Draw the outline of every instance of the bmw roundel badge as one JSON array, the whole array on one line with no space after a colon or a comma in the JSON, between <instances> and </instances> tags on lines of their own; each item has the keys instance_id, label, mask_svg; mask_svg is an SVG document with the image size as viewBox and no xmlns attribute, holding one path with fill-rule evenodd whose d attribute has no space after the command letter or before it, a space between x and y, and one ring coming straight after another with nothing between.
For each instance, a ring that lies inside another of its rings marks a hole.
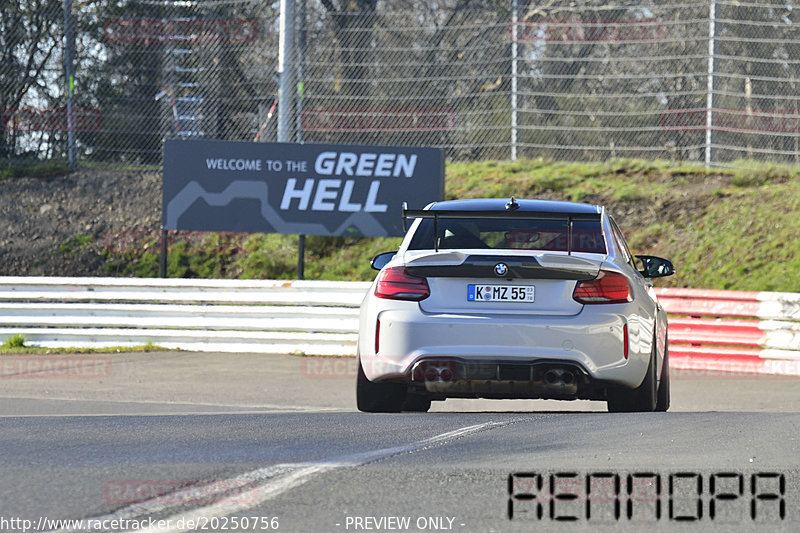
<instances>
[{"instance_id":1,"label":"bmw roundel badge","mask_svg":"<svg viewBox=\"0 0 800 533\"><path fill-rule=\"evenodd\" d=\"M495 265L494 270L495 274L500 277L505 276L508 272L508 268L506 264L502 263L497 263L499 264Z\"/></svg>"}]
</instances>

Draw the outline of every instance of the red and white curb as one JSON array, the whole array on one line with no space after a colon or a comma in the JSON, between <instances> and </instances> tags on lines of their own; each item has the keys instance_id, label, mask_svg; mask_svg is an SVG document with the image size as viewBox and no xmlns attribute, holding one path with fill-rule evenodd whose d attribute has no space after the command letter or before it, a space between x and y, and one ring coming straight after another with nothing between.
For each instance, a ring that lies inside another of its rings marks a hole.
<instances>
[{"instance_id":1,"label":"red and white curb","mask_svg":"<svg viewBox=\"0 0 800 533\"><path fill-rule=\"evenodd\" d=\"M670 367L676 369L800 376L800 294L791 293L706 290L675 288L656 289L659 300L669 315Z\"/></svg>"}]
</instances>

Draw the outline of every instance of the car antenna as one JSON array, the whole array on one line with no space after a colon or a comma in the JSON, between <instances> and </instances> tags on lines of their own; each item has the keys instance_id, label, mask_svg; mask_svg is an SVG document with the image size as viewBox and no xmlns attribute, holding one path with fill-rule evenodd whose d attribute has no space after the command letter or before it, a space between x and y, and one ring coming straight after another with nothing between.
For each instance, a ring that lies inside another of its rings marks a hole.
<instances>
[{"instance_id":1,"label":"car antenna","mask_svg":"<svg viewBox=\"0 0 800 533\"><path fill-rule=\"evenodd\" d=\"M517 210L520 206L515 199L514 196L511 196L510 201L507 203L505 205L506 210L513 211Z\"/></svg>"}]
</instances>

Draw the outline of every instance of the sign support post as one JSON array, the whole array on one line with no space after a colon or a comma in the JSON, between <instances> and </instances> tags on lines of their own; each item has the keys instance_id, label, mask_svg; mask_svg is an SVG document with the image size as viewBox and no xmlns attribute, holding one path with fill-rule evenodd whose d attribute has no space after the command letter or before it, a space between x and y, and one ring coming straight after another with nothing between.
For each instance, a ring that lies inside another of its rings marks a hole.
<instances>
[{"instance_id":1,"label":"sign support post","mask_svg":"<svg viewBox=\"0 0 800 533\"><path fill-rule=\"evenodd\" d=\"M160 246L160 256L159 260L160 272L160 278L167 278L167 267L168 245L168 233L166 229L162 226Z\"/></svg>"},{"instance_id":2,"label":"sign support post","mask_svg":"<svg viewBox=\"0 0 800 533\"><path fill-rule=\"evenodd\" d=\"M279 63L279 73L280 77L278 105L278 127L277 138L278 142L288 142L289 134L290 89L292 85L293 71L292 66L294 47L294 8L295 0L281 0L280 5ZM299 234L297 279L304 280L304 251L305 235Z\"/></svg>"},{"instance_id":3,"label":"sign support post","mask_svg":"<svg viewBox=\"0 0 800 533\"><path fill-rule=\"evenodd\" d=\"M300 234L298 244L298 255L297 278L299 280L304 280L304 263L305 241L305 234Z\"/></svg>"}]
</instances>

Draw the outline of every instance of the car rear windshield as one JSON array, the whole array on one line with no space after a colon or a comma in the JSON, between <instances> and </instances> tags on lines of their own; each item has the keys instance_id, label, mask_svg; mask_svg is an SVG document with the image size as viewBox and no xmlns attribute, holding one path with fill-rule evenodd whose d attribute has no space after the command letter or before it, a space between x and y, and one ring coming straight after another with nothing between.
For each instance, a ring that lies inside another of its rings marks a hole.
<instances>
[{"instance_id":1,"label":"car rear windshield","mask_svg":"<svg viewBox=\"0 0 800 533\"><path fill-rule=\"evenodd\" d=\"M537 219L475 219L441 218L438 222L438 233L434 243L434 231L436 225L432 219L423 219L412 238L409 246L410 250L441 249L510 249L596 253L606 253L606 247L599 220L574 220L572 230L572 246L568 247L569 233L569 220Z\"/></svg>"}]
</instances>

